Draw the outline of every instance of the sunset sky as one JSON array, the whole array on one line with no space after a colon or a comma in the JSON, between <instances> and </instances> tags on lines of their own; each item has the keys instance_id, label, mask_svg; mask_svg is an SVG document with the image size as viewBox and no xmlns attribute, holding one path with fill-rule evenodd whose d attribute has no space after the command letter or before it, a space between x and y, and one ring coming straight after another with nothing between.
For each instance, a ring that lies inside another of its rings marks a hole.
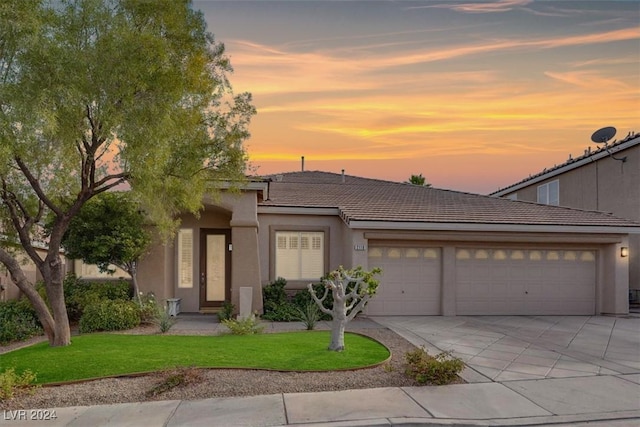
<instances>
[{"instance_id":1,"label":"sunset sky","mask_svg":"<svg viewBox=\"0 0 640 427\"><path fill-rule=\"evenodd\" d=\"M194 7L203 11L211 32L225 45L235 71L230 78L236 92L251 91L258 113L250 126L252 137L246 142L251 163L260 174L300 170L300 156L304 156L306 170L321 170L404 182L412 174L422 173L434 187L487 194L582 153L588 146L597 147L589 140L594 131L605 126L616 126L620 140L631 131L640 131L640 1L538 1L516 0L486 1L194 1Z\"/></svg>"}]
</instances>

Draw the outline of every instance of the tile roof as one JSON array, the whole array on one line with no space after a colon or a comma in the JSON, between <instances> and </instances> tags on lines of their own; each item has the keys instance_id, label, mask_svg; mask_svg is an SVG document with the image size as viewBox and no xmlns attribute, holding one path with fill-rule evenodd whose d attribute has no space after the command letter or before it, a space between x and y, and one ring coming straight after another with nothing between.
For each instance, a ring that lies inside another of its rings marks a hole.
<instances>
[{"instance_id":1,"label":"tile roof","mask_svg":"<svg viewBox=\"0 0 640 427\"><path fill-rule=\"evenodd\" d=\"M272 180L269 184L269 199L260 202L260 206L312 208L338 208L343 219L348 223L352 221L425 222L432 223L507 224L597 226L614 227L639 227L640 224L604 213L553 206L447 190L424 187L410 184L351 176L338 174L319 171L303 171L286 173L264 177Z\"/></svg>"}]
</instances>

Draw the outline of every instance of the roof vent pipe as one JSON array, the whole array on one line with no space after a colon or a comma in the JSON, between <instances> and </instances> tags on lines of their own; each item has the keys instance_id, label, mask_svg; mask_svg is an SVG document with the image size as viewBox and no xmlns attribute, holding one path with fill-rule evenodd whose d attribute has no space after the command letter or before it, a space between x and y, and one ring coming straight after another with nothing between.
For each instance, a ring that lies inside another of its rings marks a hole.
<instances>
[{"instance_id":1,"label":"roof vent pipe","mask_svg":"<svg viewBox=\"0 0 640 427\"><path fill-rule=\"evenodd\" d=\"M301 156L301 171L304 172L305 170L305 160L304 156Z\"/></svg>"},{"instance_id":2,"label":"roof vent pipe","mask_svg":"<svg viewBox=\"0 0 640 427\"><path fill-rule=\"evenodd\" d=\"M342 183L345 183L345 171L346 170L342 169L341 179Z\"/></svg>"}]
</instances>

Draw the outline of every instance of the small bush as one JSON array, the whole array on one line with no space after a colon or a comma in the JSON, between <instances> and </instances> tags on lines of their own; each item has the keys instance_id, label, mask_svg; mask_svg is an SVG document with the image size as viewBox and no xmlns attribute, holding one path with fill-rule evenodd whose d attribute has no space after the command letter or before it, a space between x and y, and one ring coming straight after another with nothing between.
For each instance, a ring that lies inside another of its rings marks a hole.
<instances>
[{"instance_id":1,"label":"small bush","mask_svg":"<svg viewBox=\"0 0 640 427\"><path fill-rule=\"evenodd\" d=\"M264 313L263 318L268 320L277 321L291 321L295 315L295 311L288 299L285 289L287 281L283 278L279 277L273 282L267 285L263 289L263 303Z\"/></svg>"},{"instance_id":2,"label":"small bush","mask_svg":"<svg viewBox=\"0 0 640 427\"><path fill-rule=\"evenodd\" d=\"M89 282L79 279L73 274L69 274L65 279L63 284L64 288L65 301L70 321L77 321L82 317L85 307L105 299L114 300L128 300L132 298L130 283L124 280L101 282Z\"/></svg>"},{"instance_id":3,"label":"small bush","mask_svg":"<svg viewBox=\"0 0 640 427\"><path fill-rule=\"evenodd\" d=\"M218 312L218 318L220 322L233 318L232 317L236 306L229 301L225 301L220 312Z\"/></svg>"},{"instance_id":4,"label":"small bush","mask_svg":"<svg viewBox=\"0 0 640 427\"><path fill-rule=\"evenodd\" d=\"M161 394L169 391L177 387L182 387L199 382L203 378L200 372L197 368L191 367L181 367L165 373L165 378L158 384L145 393L145 397L155 397Z\"/></svg>"},{"instance_id":5,"label":"small bush","mask_svg":"<svg viewBox=\"0 0 640 427\"><path fill-rule=\"evenodd\" d=\"M159 305L153 293L151 291L144 296L141 292L139 303L137 299L133 301L138 305L140 320L142 324L156 324L157 320L162 314L165 310Z\"/></svg>"},{"instance_id":6,"label":"small bush","mask_svg":"<svg viewBox=\"0 0 640 427\"><path fill-rule=\"evenodd\" d=\"M159 327L160 332L164 334L170 330L172 326L176 323L176 319L170 315L168 309L159 309L156 313L152 323Z\"/></svg>"},{"instance_id":7,"label":"small bush","mask_svg":"<svg viewBox=\"0 0 640 427\"><path fill-rule=\"evenodd\" d=\"M130 329L139 325L140 321L139 308L137 304L132 301L118 300L105 300L91 304L86 307L79 323L79 329L81 333L88 333L98 331L109 331Z\"/></svg>"},{"instance_id":8,"label":"small bush","mask_svg":"<svg viewBox=\"0 0 640 427\"><path fill-rule=\"evenodd\" d=\"M451 356L451 352L443 352L433 357L428 354L423 347L405 354L406 367L405 374L416 381L420 384L428 384L443 385L451 383L457 379L457 374L464 369L464 364L462 360Z\"/></svg>"},{"instance_id":9,"label":"small bush","mask_svg":"<svg viewBox=\"0 0 640 427\"><path fill-rule=\"evenodd\" d=\"M322 313L318 307L315 302L312 301L307 303L307 304L304 308L300 308L296 307L298 311L298 320L302 321L305 326L307 330L313 330L316 324L320 319Z\"/></svg>"},{"instance_id":10,"label":"small bush","mask_svg":"<svg viewBox=\"0 0 640 427\"><path fill-rule=\"evenodd\" d=\"M263 319L272 321L281 322L288 322L298 320L298 310L296 306L289 302L285 302L279 306L273 308L268 311L265 308L265 313L262 317Z\"/></svg>"},{"instance_id":11,"label":"small bush","mask_svg":"<svg viewBox=\"0 0 640 427\"><path fill-rule=\"evenodd\" d=\"M221 322L223 324L229 329L231 334L236 335L250 335L263 333L264 327L260 325L255 315L252 315L243 319L228 319Z\"/></svg>"},{"instance_id":12,"label":"small bush","mask_svg":"<svg viewBox=\"0 0 640 427\"><path fill-rule=\"evenodd\" d=\"M10 368L0 373L0 402L11 399L22 391L31 391L36 378L35 374L29 370L24 371L21 375L16 374L14 368Z\"/></svg>"},{"instance_id":13,"label":"small bush","mask_svg":"<svg viewBox=\"0 0 640 427\"><path fill-rule=\"evenodd\" d=\"M0 344L5 344L15 341L22 341L34 336L42 334L42 328L35 312L28 300L23 299L19 300L14 300L0 303Z\"/></svg>"}]
</instances>

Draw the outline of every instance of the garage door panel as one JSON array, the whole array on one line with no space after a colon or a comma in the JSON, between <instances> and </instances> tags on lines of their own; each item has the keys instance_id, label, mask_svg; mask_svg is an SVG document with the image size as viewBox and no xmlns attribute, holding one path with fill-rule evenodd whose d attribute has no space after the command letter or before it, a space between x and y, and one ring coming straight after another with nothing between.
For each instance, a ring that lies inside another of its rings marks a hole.
<instances>
[{"instance_id":1,"label":"garage door panel","mask_svg":"<svg viewBox=\"0 0 640 427\"><path fill-rule=\"evenodd\" d=\"M456 288L457 314L464 315L517 314L525 315L580 314L586 315L595 313L595 284L596 272L594 251L575 250L513 249L466 248L457 250L456 259Z\"/></svg>"},{"instance_id":2,"label":"garage door panel","mask_svg":"<svg viewBox=\"0 0 640 427\"><path fill-rule=\"evenodd\" d=\"M366 312L371 315L440 315L441 283L441 261L439 248L405 247L394 247L372 246L369 252L369 268L380 267L383 272L380 277L380 284L377 294L368 304Z\"/></svg>"}]
</instances>

